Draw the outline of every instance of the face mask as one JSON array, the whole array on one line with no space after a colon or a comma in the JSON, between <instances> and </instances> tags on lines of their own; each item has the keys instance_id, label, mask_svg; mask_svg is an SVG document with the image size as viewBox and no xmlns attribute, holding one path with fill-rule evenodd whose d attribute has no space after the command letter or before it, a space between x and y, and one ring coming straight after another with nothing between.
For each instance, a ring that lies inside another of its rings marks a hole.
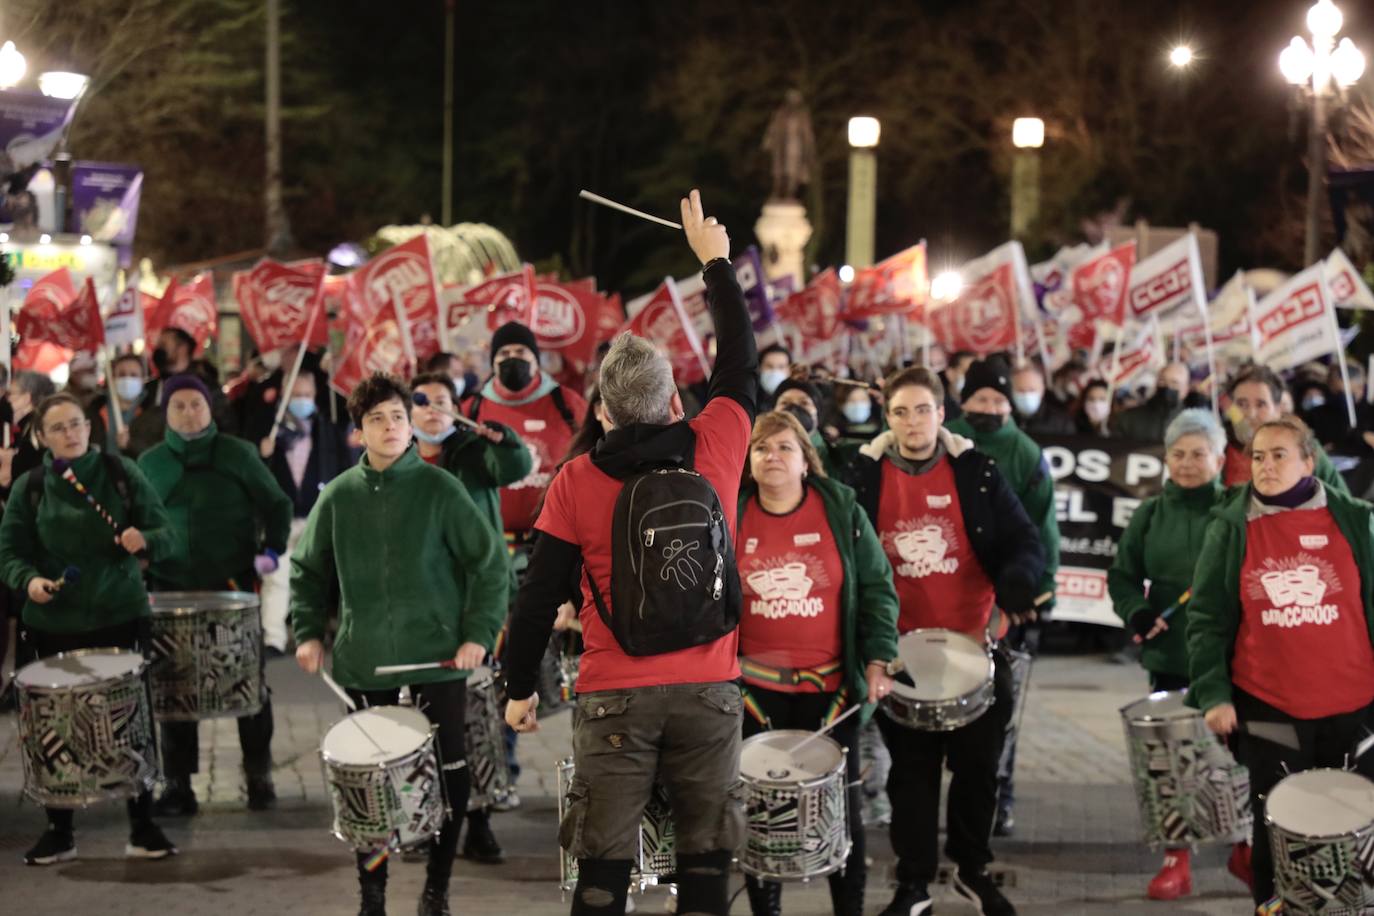
<instances>
[{"instance_id":1,"label":"face mask","mask_svg":"<svg viewBox=\"0 0 1374 916\"><path fill-rule=\"evenodd\" d=\"M1160 389L1160 395L1165 405L1170 408L1176 407L1179 403L1181 399L1180 394L1176 389L1170 388Z\"/></svg>"},{"instance_id":2,"label":"face mask","mask_svg":"<svg viewBox=\"0 0 1374 916\"><path fill-rule=\"evenodd\" d=\"M466 380L465 376L460 376L452 380L456 393L455 400L460 399L466 389Z\"/></svg>"},{"instance_id":3,"label":"face mask","mask_svg":"<svg viewBox=\"0 0 1374 916\"><path fill-rule=\"evenodd\" d=\"M505 388L512 391L520 391L529 385L532 375L532 370L528 361L518 358L507 358L499 363L497 367L498 379Z\"/></svg>"},{"instance_id":4,"label":"face mask","mask_svg":"<svg viewBox=\"0 0 1374 916\"><path fill-rule=\"evenodd\" d=\"M90 392L95 390L97 386L97 380L95 376L87 373L82 373L70 378L69 385L72 389L83 392Z\"/></svg>"},{"instance_id":5,"label":"face mask","mask_svg":"<svg viewBox=\"0 0 1374 916\"><path fill-rule=\"evenodd\" d=\"M115 378L115 389L118 396L122 401L129 402L135 400L142 394L144 387L144 381L139 377L125 377Z\"/></svg>"},{"instance_id":6,"label":"face mask","mask_svg":"<svg viewBox=\"0 0 1374 916\"><path fill-rule=\"evenodd\" d=\"M441 433L436 435L429 434L417 426L412 429L414 436L421 442L431 445L437 445L442 443L456 431L456 426L451 426Z\"/></svg>"},{"instance_id":7,"label":"face mask","mask_svg":"<svg viewBox=\"0 0 1374 916\"><path fill-rule=\"evenodd\" d=\"M962 393L964 386L964 378L961 376L957 376L953 381L951 386L952 388L952 392L955 396L957 401L957 396Z\"/></svg>"},{"instance_id":8,"label":"face mask","mask_svg":"<svg viewBox=\"0 0 1374 916\"><path fill-rule=\"evenodd\" d=\"M1018 413L1024 416L1033 416L1039 409L1043 400L1043 391L1013 391L1012 396L1013 404Z\"/></svg>"},{"instance_id":9,"label":"face mask","mask_svg":"<svg viewBox=\"0 0 1374 916\"><path fill-rule=\"evenodd\" d=\"M288 410L295 418L303 420L308 419L314 415L317 409L316 404L313 398L298 397L300 398L291 398L288 403Z\"/></svg>"},{"instance_id":10,"label":"face mask","mask_svg":"<svg viewBox=\"0 0 1374 916\"><path fill-rule=\"evenodd\" d=\"M809 434L815 429L815 421L810 412L803 408L795 405L788 405L784 409L793 416L797 418L805 431Z\"/></svg>"},{"instance_id":11,"label":"face mask","mask_svg":"<svg viewBox=\"0 0 1374 916\"><path fill-rule=\"evenodd\" d=\"M964 418L975 432L985 433L994 432L1002 427L1006 419L1004 415L987 413L965 412Z\"/></svg>"},{"instance_id":12,"label":"face mask","mask_svg":"<svg viewBox=\"0 0 1374 916\"><path fill-rule=\"evenodd\" d=\"M843 407L843 414L848 422L856 425L865 423L871 418L872 406L870 401L847 402Z\"/></svg>"},{"instance_id":13,"label":"face mask","mask_svg":"<svg viewBox=\"0 0 1374 916\"><path fill-rule=\"evenodd\" d=\"M1106 419L1110 412L1110 403L1106 401L1089 401L1084 404L1085 415L1094 423L1099 423Z\"/></svg>"},{"instance_id":14,"label":"face mask","mask_svg":"<svg viewBox=\"0 0 1374 916\"><path fill-rule=\"evenodd\" d=\"M1309 411L1325 405L1325 397L1320 394L1309 394L1302 399L1301 407L1305 411Z\"/></svg>"},{"instance_id":15,"label":"face mask","mask_svg":"<svg viewBox=\"0 0 1374 916\"><path fill-rule=\"evenodd\" d=\"M169 354L163 348L159 347L154 350L152 356L152 362L160 378L165 378L169 374L170 358Z\"/></svg>"},{"instance_id":16,"label":"face mask","mask_svg":"<svg viewBox=\"0 0 1374 916\"><path fill-rule=\"evenodd\" d=\"M760 383L766 393L772 394L787 377L789 373L785 370L771 369L761 371L760 376Z\"/></svg>"}]
</instances>

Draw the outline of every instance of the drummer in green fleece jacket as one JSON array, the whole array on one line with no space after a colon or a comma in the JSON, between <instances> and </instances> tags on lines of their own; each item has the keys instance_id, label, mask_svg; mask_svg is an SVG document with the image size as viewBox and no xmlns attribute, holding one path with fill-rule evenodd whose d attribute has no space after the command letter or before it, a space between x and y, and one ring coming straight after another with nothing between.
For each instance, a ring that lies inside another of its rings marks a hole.
<instances>
[{"instance_id":1,"label":"drummer in green fleece jacket","mask_svg":"<svg viewBox=\"0 0 1374 916\"><path fill-rule=\"evenodd\" d=\"M17 650L17 666L62 652L95 647L114 647L146 652L150 609L140 570L140 554L155 562L174 552L176 536L160 499L131 460L90 447L90 424L79 402L67 393L47 397L34 412L34 426L46 450L42 465L22 475L14 484L0 524L0 570L6 585L29 596L22 609L23 639ZM177 851L151 819L152 793L146 790L127 803L131 832L125 855L140 858L163 858ZM47 809L48 828L25 856L26 865L50 865L76 858L72 809ZM68 470L86 494L63 475ZM79 580L67 570L78 569Z\"/></svg>"},{"instance_id":2,"label":"drummer in green fleece jacket","mask_svg":"<svg viewBox=\"0 0 1374 916\"><path fill-rule=\"evenodd\" d=\"M182 549L173 556L150 566L149 577L153 591L254 591L260 577L275 570L280 554L285 553L293 506L251 444L219 432L211 416L211 393L200 377L187 373L170 377L162 387L162 408L165 414L164 441L143 453L137 463L166 505ZM165 787L154 808L159 816L192 816L199 808L190 778L198 769L198 725L197 721L160 723ZM275 804L270 743L274 729L271 699L263 677L259 712L237 718L249 810L265 810Z\"/></svg>"},{"instance_id":3,"label":"drummer in green fleece jacket","mask_svg":"<svg viewBox=\"0 0 1374 916\"><path fill-rule=\"evenodd\" d=\"M395 704L400 686L409 685L418 706L437 727L449 811L465 812L471 783L465 761L466 678L490 651L503 621L507 590L504 544L453 475L425 463L411 446L410 390L397 379L377 373L357 385L349 399L348 410L365 443L363 460L328 484L312 511L292 562L290 606L300 666L312 674L322 669L323 641L331 589L338 588L339 628L334 647L334 675L360 707ZM449 879L457 845L458 825L450 816L430 846L426 880L418 912L423 916L446 914ZM357 853L363 916L385 913L386 864L368 871L369 851ZM457 666L378 676L376 666L451 661Z\"/></svg>"},{"instance_id":4,"label":"drummer in green fleece jacket","mask_svg":"<svg viewBox=\"0 0 1374 916\"><path fill-rule=\"evenodd\" d=\"M1149 499L1137 507L1119 543L1116 557L1106 579L1115 611L1133 632L1153 691L1185 691L1189 685L1187 646L1188 594L1214 506L1219 505L1226 493L1220 478L1227 437L1216 415L1207 409L1182 410L1167 427L1164 440L1168 477L1162 493ZM1147 897L1157 900L1173 900L1192 893L1190 846L1182 843L1166 849L1164 865L1148 886ZM1241 842L1234 847L1227 867L1242 881L1249 881L1249 844Z\"/></svg>"}]
</instances>

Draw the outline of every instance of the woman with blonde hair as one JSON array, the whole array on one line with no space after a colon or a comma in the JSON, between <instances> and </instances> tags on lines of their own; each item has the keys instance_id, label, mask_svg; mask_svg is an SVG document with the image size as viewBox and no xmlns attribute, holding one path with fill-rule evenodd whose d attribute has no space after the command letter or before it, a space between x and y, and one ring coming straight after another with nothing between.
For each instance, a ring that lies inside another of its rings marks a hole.
<instances>
[{"instance_id":1,"label":"woman with blonde hair","mask_svg":"<svg viewBox=\"0 0 1374 916\"><path fill-rule=\"evenodd\" d=\"M746 714L743 721L744 738L772 729L818 729L853 704L874 703L891 686L885 665L896 656L897 599L890 568L874 530L850 487L827 478L819 455L798 419L785 409L759 415L752 432L744 487L740 494L735 550L743 592L739 637ZM858 717L852 716L835 727L831 737L848 750L849 814L852 848L843 871L829 877L835 916L862 913L866 873L861 815ZM781 913L781 884L747 878L751 908L755 916Z\"/></svg>"}]
</instances>

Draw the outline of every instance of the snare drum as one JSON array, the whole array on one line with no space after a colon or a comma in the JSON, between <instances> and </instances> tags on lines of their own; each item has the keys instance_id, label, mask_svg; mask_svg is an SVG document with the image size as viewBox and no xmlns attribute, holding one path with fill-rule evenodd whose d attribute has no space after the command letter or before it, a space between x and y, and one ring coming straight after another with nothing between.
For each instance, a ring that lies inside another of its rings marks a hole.
<instances>
[{"instance_id":1,"label":"snare drum","mask_svg":"<svg viewBox=\"0 0 1374 916\"><path fill-rule=\"evenodd\" d=\"M1265 799L1265 818L1273 855L1275 886L1286 913L1349 916L1366 913L1374 904L1374 896L1369 885L1374 856L1374 783L1357 773L1334 769L1314 769L1291 774L1278 783Z\"/></svg>"},{"instance_id":2,"label":"snare drum","mask_svg":"<svg viewBox=\"0 0 1374 916\"><path fill-rule=\"evenodd\" d=\"M1238 842L1248 837L1252 826L1248 770L1238 764L1207 727L1201 713L1185 705L1186 691L1159 691L1120 709L1146 842L1153 848L1211 842Z\"/></svg>"},{"instance_id":3,"label":"snare drum","mask_svg":"<svg viewBox=\"0 0 1374 916\"><path fill-rule=\"evenodd\" d=\"M319 750L335 814L333 835L361 850L385 847L396 850L421 844L438 832L446 816L441 767L436 748L435 731L428 719L416 709L398 706L382 706L356 711L329 728Z\"/></svg>"},{"instance_id":4,"label":"snare drum","mask_svg":"<svg viewBox=\"0 0 1374 916\"><path fill-rule=\"evenodd\" d=\"M471 789L467 809L473 811L489 806L504 796L510 788L511 782L503 731L504 684L490 668L483 666L473 670L466 683L466 705L465 728L466 758L471 777Z\"/></svg>"},{"instance_id":5,"label":"snare drum","mask_svg":"<svg viewBox=\"0 0 1374 916\"><path fill-rule=\"evenodd\" d=\"M675 829L665 787L656 782L642 817L637 856L631 875L631 883L642 892L646 887L658 885L661 876L676 872ZM569 805L568 796L575 772L573 758L566 758L557 765L558 816L561 823L567 814ZM578 862L570 849L560 849L560 887L564 892L574 890L578 877Z\"/></svg>"},{"instance_id":6,"label":"snare drum","mask_svg":"<svg viewBox=\"0 0 1374 916\"><path fill-rule=\"evenodd\" d=\"M927 731L951 731L975 721L994 704L994 665L990 651L969 636L948 629L916 629L898 639L898 656L914 686L895 679L891 692L880 700L881 709L895 722L912 729Z\"/></svg>"},{"instance_id":7,"label":"snare drum","mask_svg":"<svg viewBox=\"0 0 1374 916\"><path fill-rule=\"evenodd\" d=\"M828 875L843 867L852 845L848 830L845 749L825 735L808 741L796 754L792 750L813 733L797 730L776 730L746 738L741 747L740 776L746 790L747 829L745 842L739 854L740 867L747 873L766 880L809 879Z\"/></svg>"},{"instance_id":8,"label":"snare drum","mask_svg":"<svg viewBox=\"0 0 1374 916\"><path fill-rule=\"evenodd\" d=\"M132 797L151 789L158 773L145 661L139 653L119 649L85 649L52 656L26 665L15 674L20 754L24 775L24 794L47 807L80 808L101 800Z\"/></svg>"},{"instance_id":9,"label":"snare drum","mask_svg":"<svg viewBox=\"0 0 1374 916\"><path fill-rule=\"evenodd\" d=\"M253 715L261 710L263 698L262 679L262 633L259 598L256 594L241 592L160 592L149 595L152 608L151 668L155 717L160 721L185 721Z\"/></svg>"}]
</instances>

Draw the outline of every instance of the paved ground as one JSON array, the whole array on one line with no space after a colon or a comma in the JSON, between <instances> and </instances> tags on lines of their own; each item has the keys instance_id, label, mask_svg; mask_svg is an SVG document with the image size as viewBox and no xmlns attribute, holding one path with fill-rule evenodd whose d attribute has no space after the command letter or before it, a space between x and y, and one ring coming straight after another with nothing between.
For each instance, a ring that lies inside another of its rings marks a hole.
<instances>
[{"instance_id":1,"label":"paved ground","mask_svg":"<svg viewBox=\"0 0 1374 916\"><path fill-rule=\"evenodd\" d=\"M200 817L164 825L182 853L170 861L147 863L124 860L125 824L123 805L106 805L77 814L79 861L47 869L25 868L19 857L43 828L41 810L22 798L13 716L0 717L0 914L159 914L347 914L357 912L351 853L328 833L330 811L315 750L324 731L341 713L323 684L302 674L286 659L268 666L278 709L274 751L280 808L264 815L243 811L236 729L231 721L202 725L202 764L196 787L203 804ZM1195 859L1194 896L1174 904L1150 903L1142 893L1159 860L1141 845L1117 709L1144 692L1143 673L1100 656L1047 656L1037 661L1021 741L1018 777L1018 835L994 844L1013 900L1022 914L1237 914L1251 912L1243 887L1224 871L1225 849L1204 849ZM553 717L538 734L521 739L523 807L494 817L494 827L509 857L504 866L456 865L453 893L454 913L538 916L568 912L560 898L555 841L554 763L568 752L568 715ZM889 900L890 851L884 830L871 830L868 912L875 913ZM411 913L423 879L423 865L398 863L392 865L391 913ZM787 914L829 914L824 885L787 888ZM974 912L942 886L936 895L941 916ZM662 890L639 900L639 912L665 912ZM732 913L748 912L742 894Z\"/></svg>"}]
</instances>

